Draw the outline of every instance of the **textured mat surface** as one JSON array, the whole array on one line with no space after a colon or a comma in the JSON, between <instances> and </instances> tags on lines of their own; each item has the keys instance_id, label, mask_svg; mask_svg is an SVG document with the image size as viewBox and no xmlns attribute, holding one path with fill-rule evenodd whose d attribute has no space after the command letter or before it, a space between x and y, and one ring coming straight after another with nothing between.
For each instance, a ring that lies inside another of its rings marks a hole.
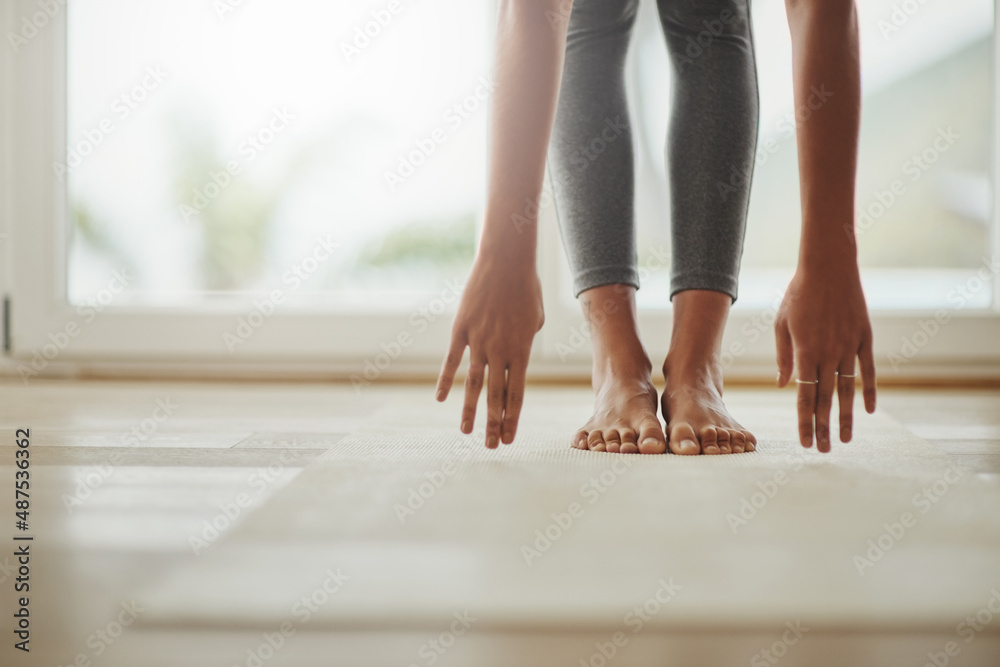
<instances>
[{"instance_id":1,"label":"textured mat surface","mask_svg":"<svg viewBox=\"0 0 1000 667\"><path fill-rule=\"evenodd\" d=\"M458 405L411 399L380 412L368 425L342 438L262 507L233 521L194 562L143 594L143 627L237 627L271 630L283 621L308 624L310 630L417 630L447 627L456 614L470 613L479 629L539 631L584 628L612 632L635 623L658 632L719 628L778 628L797 619L812 628L952 631L964 617L985 605L1000 582L1000 489L995 479L975 476L883 415L858 415L855 441L824 456L795 443L794 396L790 393L742 393L732 406L736 416L759 436L756 453L711 457L647 456L581 452L568 448L568 437L587 415L586 395L535 390L516 444L490 452L481 446L482 433L464 437L456 429Z\"/></svg>"}]
</instances>

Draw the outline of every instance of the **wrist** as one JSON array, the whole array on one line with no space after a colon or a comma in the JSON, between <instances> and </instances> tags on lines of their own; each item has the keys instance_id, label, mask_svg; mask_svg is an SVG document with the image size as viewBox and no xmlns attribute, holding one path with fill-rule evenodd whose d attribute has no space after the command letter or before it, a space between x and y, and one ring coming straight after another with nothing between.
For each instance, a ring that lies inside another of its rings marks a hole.
<instances>
[{"instance_id":1,"label":"wrist","mask_svg":"<svg viewBox=\"0 0 1000 667\"><path fill-rule=\"evenodd\" d=\"M538 274L534 249L528 249L505 246L497 248L482 244L475 259L473 270L488 275L495 275L505 280L510 280L516 277L530 275L537 278Z\"/></svg>"},{"instance_id":2,"label":"wrist","mask_svg":"<svg viewBox=\"0 0 1000 667\"><path fill-rule=\"evenodd\" d=\"M513 270L522 271L529 268L536 271L537 243L536 220L519 227L509 220L487 219L484 225L475 260L476 264L490 270Z\"/></svg>"},{"instance_id":3,"label":"wrist","mask_svg":"<svg viewBox=\"0 0 1000 667\"><path fill-rule=\"evenodd\" d=\"M846 285L861 285L861 279L860 270L856 262L838 262L826 260L814 262L800 262L796 270L796 275L806 284L810 284L827 288L837 288Z\"/></svg>"},{"instance_id":4,"label":"wrist","mask_svg":"<svg viewBox=\"0 0 1000 667\"><path fill-rule=\"evenodd\" d=\"M842 225L834 224L811 224L807 220L803 225L803 232L799 250L798 267L800 271L812 272L818 270L825 273L836 272L858 273L858 263L857 248L853 216L848 216L848 221Z\"/></svg>"}]
</instances>

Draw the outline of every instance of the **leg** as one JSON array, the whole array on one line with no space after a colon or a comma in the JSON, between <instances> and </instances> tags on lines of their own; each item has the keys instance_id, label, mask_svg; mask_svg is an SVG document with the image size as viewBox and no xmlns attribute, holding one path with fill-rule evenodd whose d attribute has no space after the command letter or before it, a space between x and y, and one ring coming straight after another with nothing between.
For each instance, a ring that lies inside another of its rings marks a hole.
<instances>
[{"instance_id":1,"label":"leg","mask_svg":"<svg viewBox=\"0 0 1000 667\"><path fill-rule=\"evenodd\" d=\"M720 454L750 452L756 449L756 438L731 416L722 400L723 379L720 358L722 336L732 299L727 294L708 290L687 290L677 294L673 300L673 330L668 354L663 366L666 385L661 402L663 413L668 423L669 447L676 454Z\"/></svg>"},{"instance_id":2,"label":"leg","mask_svg":"<svg viewBox=\"0 0 1000 667\"><path fill-rule=\"evenodd\" d=\"M635 288L630 285L615 284L586 289L580 296L591 335L594 352L592 380L595 393L595 411L590 420L575 434L572 444L575 448L627 453L660 454L666 451L664 431L657 415L657 392L651 380L651 363L639 339L635 303Z\"/></svg>"},{"instance_id":3,"label":"leg","mask_svg":"<svg viewBox=\"0 0 1000 667\"><path fill-rule=\"evenodd\" d=\"M697 4L683 0L657 0L674 74L673 107L667 149L671 187L673 257L671 294L674 307L673 330L669 352L663 367L666 384L662 402L672 452L692 451L695 443L706 454L754 451L757 440L732 418L722 401L721 341L730 306L737 296L737 284L756 143L758 116L758 96L748 0L712 0Z\"/></svg>"},{"instance_id":4,"label":"leg","mask_svg":"<svg viewBox=\"0 0 1000 667\"><path fill-rule=\"evenodd\" d=\"M633 213L633 155L623 75L625 60L639 0L577 0L571 12L563 77L549 154L562 235L574 277L574 291L579 297L590 328L594 352L593 384L595 391L595 414L573 439L574 447L622 453L662 453L667 449L663 429L657 414L656 390L651 380L651 364L638 336L634 295L638 286Z\"/></svg>"},{"instance_id":5,"label":"leg","mask_svg":"<svg viewBox=\"0 0 1000 667\"><path fill-rule=\"evenodd\" d=\"M561 231L573 276L575 295L598 285L623 284L638 288L638 280L633 213L634 178L632 138L624 81L624 66L639 0L577 0L572 9L568 30L562 81L549 151L549 163Z\"/></svg>"},{"instance_id":6,"label":"leg","mask_svg":"<svg viewBox=\"0 0 1000 667\"><path fill-rule=\"evenodd\" d=\"M748 0L708 0L698 3L687 0L657 0L674 76L671 119L666 151L669 172L672 214L672 296L683 290L716 290L737 298L737 282L756 146L758 119L758 93Z\"/></svg>"}]
</instances>

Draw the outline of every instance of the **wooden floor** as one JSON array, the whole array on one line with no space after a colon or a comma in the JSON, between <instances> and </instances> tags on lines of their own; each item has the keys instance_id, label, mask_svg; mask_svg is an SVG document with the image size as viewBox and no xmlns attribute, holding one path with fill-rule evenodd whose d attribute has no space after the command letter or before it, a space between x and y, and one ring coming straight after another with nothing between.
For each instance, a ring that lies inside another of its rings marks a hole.
<instances>
[{"instance_id":1,"label":"wooden floor","mask_svg":"<svg viewBox=\"0 0 1000 667\"><path fill-rule=\"evenodd\" d=\"M0 385L0 480L6 544L0 552L0 611L10 620L18 602L12 588L17 574L12 535L31 534L31 654L13 651L10 632L5 632L0 657L2 665L58 664L201 665L307 664L294 656L319 656L318 665L362 664L378 645L418 646L409 664L482 664L483 646L494 664L658 664L651 661L601 658L616 647L597 640L592 658L560 659L560 646L577 650L571 626L562 633L512 635L504 629L478 633L478 652L468 652L469 641L446 654L427 647L428 635L417 630L385 633L361 625L348 627L341 635L333 656L322 632L301 632L294 639L265 634L166 626L150 629L128 607L139 592L155 588L226 540L226 530L262 509L279 491L293 484L304 468L359 429L391 420L397 405L433 404L430 385L383 385L357 392L348 385L33 381L28 387L12 380ZM1000 484L1000 390L892 390L879 393L879 408L911 432L982 479ZM677 664L698 664L708 645L728 659L737 654L751 664L780 664L925 664L936 645L943 652L955 632L922 633L903 627L871 637L847 628L811 637L810 661L787 646L777 647L773 663L744 647L773 647L773 634L736 629L731 632L693 629L673 644L672 655L691 659ZM31 490L30 529L22 534L14 529L15 430L30 429ZM958 643L961 655L948 658L951 665L1000 665L1000 612L969 644ZM541 393L585 417L590 403L586 388L530 387L528 398ZM216 538L204 531L205 522L218 518L221 510L233 513ZM460 407L454 401L433 413L457 421ZM775 398L794 403L794 393L774 390ZM296 644L299 649L268 649L268 643ZM981 581L984 592L1000 587L1000 581ZM732 390L735 401L748 390Z\"/></svg>"}]
</instances>

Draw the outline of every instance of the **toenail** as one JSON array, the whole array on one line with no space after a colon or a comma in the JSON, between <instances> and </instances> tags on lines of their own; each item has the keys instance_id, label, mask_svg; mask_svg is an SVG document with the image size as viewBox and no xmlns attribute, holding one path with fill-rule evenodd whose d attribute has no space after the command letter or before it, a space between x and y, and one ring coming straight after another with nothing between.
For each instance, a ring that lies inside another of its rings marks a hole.
<instances>
[{"instance_id":1,"label":"toenail","mask_svg":"<svg viewBox=\"0 0 1000 667\"><path fill-rule=\"evenodd\" d=\"M642 442L643 445L648 445L653 446L657 445L659 441L656 438L652 437L646 437Z\"/></svg>"},{"instance_id":2,"label":"toenail","mask_svg":"<svg viewBox=\"0 0 1000 667\"><path fill-rule=\"evenodd\" d=\"M697 447L697 443L692 440L683 440L680 444L681 449L689 449Z\"/></svg>"}]
</instances>

